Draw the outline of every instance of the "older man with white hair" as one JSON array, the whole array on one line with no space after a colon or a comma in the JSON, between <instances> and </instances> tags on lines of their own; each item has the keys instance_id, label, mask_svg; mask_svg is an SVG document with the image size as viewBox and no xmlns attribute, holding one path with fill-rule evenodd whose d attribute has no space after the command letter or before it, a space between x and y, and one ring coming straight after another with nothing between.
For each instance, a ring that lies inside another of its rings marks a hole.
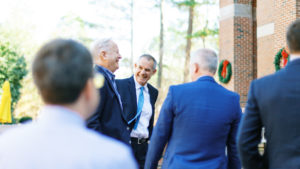
<instances>
[{"instance_id":1,"label":"older man with white hair","mask_svg":"<svg viewBox=\"0 0 300 169\"><path fill-rule=\"evenodd\" d=\"M105 78L105 82L103 87L99 90L101 99L95 115L90 118L87 123L89 128L91 128L99 132L123 142L128 145L130 144L130 132L126 121L122 111L123 108L120 95L117 89L115 81L115 75L113 74L119 67L119 60L122 58L119 52L117 44L110 39L102 39L95 42L92 48L92 52L95 66L96 73L102 74Z\"/></svg>"},{"instance_id":2,"label":"older man with white hair","mask_svg":"<svg viewBox=\"0 0 300 169\"><path fill-rule=\"evenodd\" d=\"M200 49L194 53L191 59L191 77L193 82L170 87L167 97L163 105L157 122L152 135L146 159L145 169L156 169L165 146L167 146L163 161L162 169L181 169L185 168L192 169L240 169L241 165L237 155L236 140L236 136L237 130L241 116L241 111L238 94L228 90L216 83L213 77L217 69L218 58L214 51L207 49Z\"/></svg>"}]
</instances>

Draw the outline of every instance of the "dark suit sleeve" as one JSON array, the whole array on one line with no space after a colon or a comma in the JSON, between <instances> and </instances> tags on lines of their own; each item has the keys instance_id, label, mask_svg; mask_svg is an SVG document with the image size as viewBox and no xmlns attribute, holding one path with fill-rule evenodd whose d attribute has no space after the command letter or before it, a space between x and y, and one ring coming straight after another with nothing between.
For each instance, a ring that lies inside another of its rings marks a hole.
<instances>
[{"instance_id":1,"label":"dark suit sleeve","mask_svg":"<svg viewBox=\"0 0 300 169\"><path fill-rule=\"evenodd\" d=\"M106 91L105 93L107 85L106 83L103 88L99 89L100 99L100 101L97 109L95 113L88 119L86 123L87 123L87 127L94 130L101 132L102 131L101 126L101 116L104 110L105 103L106 99Z\"/></svg>"},{"instance_id":2,"label":"dark suit sleeve","mask_svg":"<svg viewBox=\"0 0 300 169\"><path fill-rule=\"evenodd\" d=\"M230 131L227 142L228 163L228 169L241 169L241 163L238 156L237 148L236 139L238 128L242 114L240 105L239 100L240 100L238 94L234 99L235 106L234 109L235 112L234 113L235 115L231 124Z\"/></svg>"},{"instance_id":3,"label":"dark suit sleeve","mask_svg":"<svg viewBox=\"0 0 300 169\"><path fill-rule=\"evenodd\" d=\"M261 119L259 114L259 110L255 95L255 87L256 81L253 81L251 84L248 95L248 99L247 104L245 109L245 113L240 126L238 137L238 148L243 166L246 169L259 169L263 168L262 156L259 154L258 149L258 144L260 143L261 139L261 134L262 124Z\"/></svg>"},{"instance_id":4,"label":"dark suit sleeve","mask_svg":"<svg viewBox=\"0 0 300 169\"><path fill-rule=\"evenodd\" d=\"M148 128L149 134L149 138L151 138L153 129L154 122L155 112L155 104L157 100L158 94L158 90L155 89L154 92L155 92L154 97L154 105L152 106L153 108L153 115L151 117Z\"/></svg>"},{"instance_id":5,"label":"dark suit sleeve","mask_svg":"<svg viewBox=\"0 0 300 169\"><path fill-rule=\"evenodd\" d=\"M159 118L154 129L150 142L150 143L147 154L145 165L145 169L157 169L158 162L160 159L162 155L165 146L169 139L171 132L172 132L173 118L172 96L172 90L171 86L168 94L166 100L165 100L160 112Z\"/></svg>"}]
</instances>

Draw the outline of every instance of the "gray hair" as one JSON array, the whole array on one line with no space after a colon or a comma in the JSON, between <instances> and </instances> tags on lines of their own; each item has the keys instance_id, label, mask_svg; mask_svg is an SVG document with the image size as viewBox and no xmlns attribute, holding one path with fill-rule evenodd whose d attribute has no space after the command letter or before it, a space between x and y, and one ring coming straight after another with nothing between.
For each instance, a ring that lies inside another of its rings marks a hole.
<instances>
[{"instance_id":1,"label":"gray hair","mask_svg":"<svg viewBox=\"0 0 300 169\"><path fill-rule=\"evenodd\" d=\"M106 39L101 39L94 41L91 47L91 52L93 56L94 60L102 51L108 51L110 48L112 44L113 43L114 43L111 38L104 38Z\"/></svg>"},{"instance_id":2,"label":"gray hair","mask_svg":"<svg viewBox=\"0 0 300 169\"><path fill-rule=\"evenodd\" d=\"M200 49L194 52L191 58L191 64L196 63L199 65L200 69L205 70L211 73L215 74L215 73L217 69L218 61L218 57L216 53L212 50L211 49L207 49L203 48L204 49Z\"/></svg>"},{"instance_id":3,"label":"gray hair","mask_svg":"<svg viewBox=\"0 0 300 169\"><path fill-rule=\"evenodd\" d=\"M138 61L142 58L146 58L148 60L152 60L153 62L153 70L155 70L157 66L157 61L156 60L152 55L148 54L144 54L140 56L137 61Z\"/></svg>"}]
</instances>

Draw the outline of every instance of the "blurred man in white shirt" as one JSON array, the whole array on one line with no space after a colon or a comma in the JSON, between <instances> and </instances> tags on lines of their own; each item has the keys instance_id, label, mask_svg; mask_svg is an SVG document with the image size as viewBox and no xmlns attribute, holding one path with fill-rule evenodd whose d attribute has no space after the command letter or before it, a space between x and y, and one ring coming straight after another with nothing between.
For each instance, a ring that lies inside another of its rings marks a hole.
<instances>
[{"instance_id":1,"label":"blurred man in white shirt","mask_svg":"<svg viewBox=\"0 0 300 169\"><path fill-rule=\"evenodd\" d=\"M32 70L34 81L46 105L42 109L40 118L35 122L9 131L0 136L0 163L1 169L105 169L136 169L136 165L129 149L124 145L107 137L90 130L85 127L85 120L91 116L97 107L99 99L93 78L93 68L92 57L86 48L82 45L72 40L66 40L58 39L48 43L40 49L34 61Z\"/></svg>"}]
</instances>

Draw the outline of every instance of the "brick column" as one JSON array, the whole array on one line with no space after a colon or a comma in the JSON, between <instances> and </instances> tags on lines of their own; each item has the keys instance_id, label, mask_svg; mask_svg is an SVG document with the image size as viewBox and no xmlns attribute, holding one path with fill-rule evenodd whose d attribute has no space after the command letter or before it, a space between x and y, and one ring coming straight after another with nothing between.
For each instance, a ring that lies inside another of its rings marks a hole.
<instances>
[{"instance_id":1,"label":"brick column","mask_svg":"<svg viewBox=\"0 0 300 169\"><path fill-rule=\"evenodd\" d=\"M273 65L275 55L278 51L282 47L286 46L286 41L285 37L287 28L290 23L296 19L300 17L300 0L266 0L262 1L257 1L257 28L258 50L258 78L275 72L274 63Z\"/></svg>"},{"instance_id":2,"label":"brick column","mask_svg":"<svg viewBox=\"0 0 300 169\"><path fill-rule=\"evenodd\" d=\"M256 43L255 37L256 27L255 12L256 14L256 0L220 0L220 15L221 13L220 22L220 60L224 59L228 59L232 63L233 69L233 76L229 84L225 85L224 86L239 93L241 97L241 106L244 107L247 100L247 95L249 87L250 82L256 77Z\"/></svg>"}]
</instances>

